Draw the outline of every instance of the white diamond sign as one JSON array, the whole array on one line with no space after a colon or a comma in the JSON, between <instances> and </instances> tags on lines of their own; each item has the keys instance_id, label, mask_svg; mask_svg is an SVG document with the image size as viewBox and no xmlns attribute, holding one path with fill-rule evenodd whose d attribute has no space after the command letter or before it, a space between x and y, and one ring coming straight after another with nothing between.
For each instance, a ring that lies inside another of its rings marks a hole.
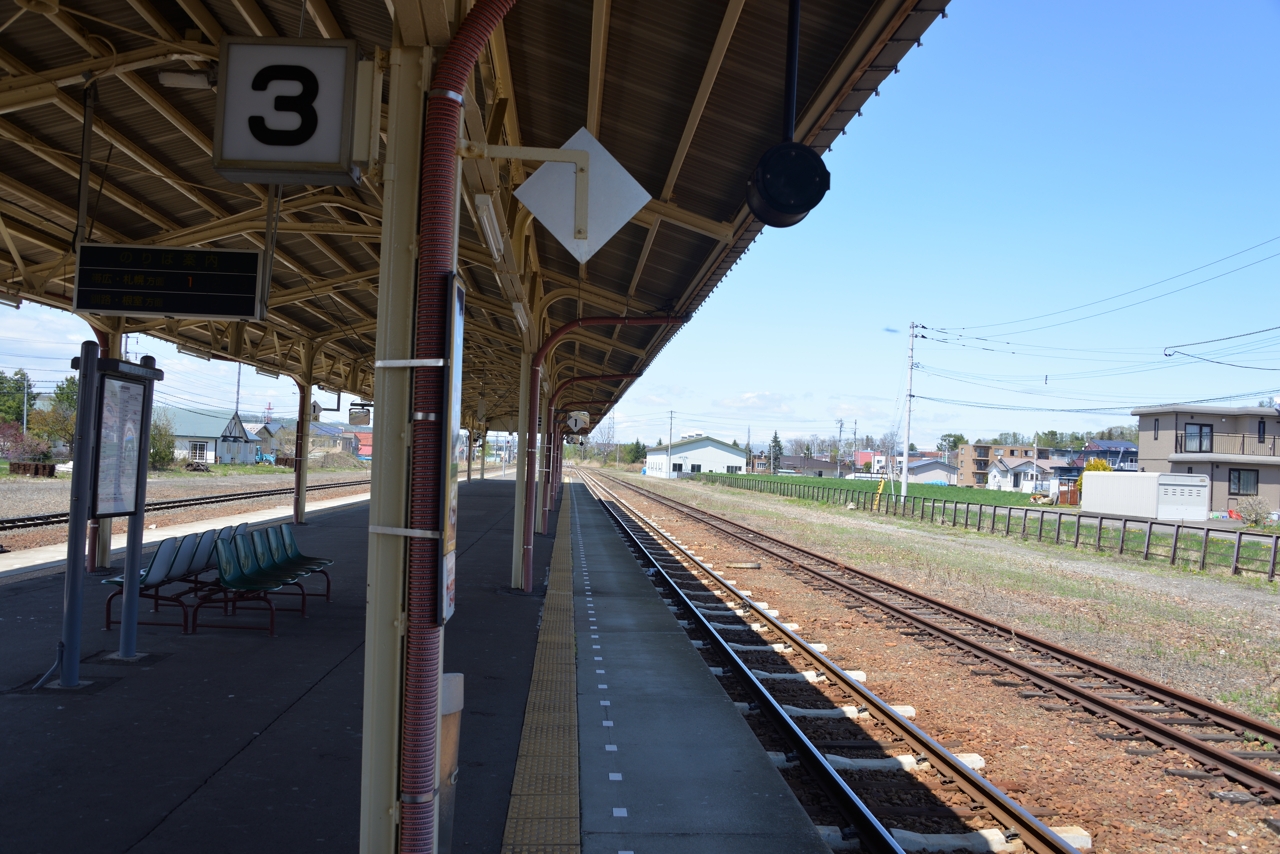
<instances>
[{"instance_id":1,"label":"white diamond sign","mask_svg":"<svg viewBox=\"0 0 1280 854\"><path fill-rule=\"evenodd\" d=\"M584 150L589 152L587 239L575 239L574 234L575 171L573 163L545 162L515 192L516 196L580 263L584 263L597 251L650 200L649 194L586 129L582 128L560 147L566 150Z\"/></svg>"},{"instance_id":2,"label":"white diamond sign","mask_svg":"<svg viewBox=\"0 0 1280 854\"><path fill-rule=\"evenodd\" d=\"M570 432L576 433L589 426L589 413L582 411L574 411L568 415L567 424Z\"/></svg>"}]
</instances>

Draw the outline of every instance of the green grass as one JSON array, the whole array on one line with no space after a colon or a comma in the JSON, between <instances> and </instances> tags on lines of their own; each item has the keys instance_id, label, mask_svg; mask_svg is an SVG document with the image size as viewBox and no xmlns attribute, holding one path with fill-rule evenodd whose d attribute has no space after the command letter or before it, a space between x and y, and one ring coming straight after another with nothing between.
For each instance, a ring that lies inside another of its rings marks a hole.
<instances>
[{"instance_id":1,"label":"green grass","mask_svg":"<svg viewBox=\"0 0 1280 854\"><path fill-rule=\"evenodd\" d=\"M920 484L910 484L908 495L941 500L977 503L1002 506L1033 506L1029 494L963 487ZM879 481L775 475L717 475L716 478L729 478L765 483L772 482L817 488L831 488L875 493L879 487ZM886 481L883 494L889 494L890 486ZM900 485L895 485L894 492L900 491Z\"/></svg>"},{"instance_id":2,"label":"green grass","mask_svg":"<svg viewBox=\"0 0 1280 854\"><path fill-rule=\"evenodd\" d=\"M1153 531L1148 543L1144 524L1136 523L1125 527L1121 552L1121 529L1116 525L1102 525L1093 517L1078 519L1073 512L1008 502L997 504L999 498L1029 498L1024 494L948 487L912 485L905 511L884 492L879 503L867 496L875 493L876 482L785 476L743 476L703 475L699 479L740 489L778 495L825 505L844 505L853 490L860 494L859 509L863 512L1002 536L1062 547L1135 558L1168 565L1184 571L1219 569L1265 577L1271 567L1271 541L1244 539L1236 557L1234 537L1208 537L1193 529L1183 529L1178 536L1176 557L1173 553L1173 533Z\"/></svg>"}]
</instances>

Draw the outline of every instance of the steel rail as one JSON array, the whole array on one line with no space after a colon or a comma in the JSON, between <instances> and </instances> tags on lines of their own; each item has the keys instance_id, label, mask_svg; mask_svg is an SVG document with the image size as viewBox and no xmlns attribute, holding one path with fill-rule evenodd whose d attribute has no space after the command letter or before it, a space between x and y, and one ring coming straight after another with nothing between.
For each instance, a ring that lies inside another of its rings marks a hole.
<instances>
[{"instance_id":1,"label":"steel rail","mask_svg":"<svg viewBox=\"0 0 1280 854\"><path fill-rule=\"evenodd\" d=\"M1156 743L1176 749L1254 791L1280 800L1280 779L1276 774L1234 753L1211 746L1191 733L1180 731L1133 708L1098 695L1063 678L1026 663L1005 652L967 636L821 570L801 563L762 544L759 539L834 567L902 597L920 603L981 630L997 634L1004 643L1016 638L1017 643L1118 683L1132 691L1177 706L1235 734L1250 732L1269 742L1280 743L1280 728L1164 685L1004 625L819 554L694 507L612 478L610 480L819 578L950 643L996 663L1041 688L1075 702L1101 716L1111 718ZM751 533L753 540L724 527L728 525Z\"/></svg>"},{"instance_id":2,"label":"steel rail","mask_svg":"<svg viewBox=\"0 0 1280 854\"><path fill-rule=\"evenodd\" d=\"M1054 854L1075 854L1076 849L982 776L971 769L864 685L851 678L846 672L777 619L768 614L684 547L662 531L616 493L597 482L597 489L607 493L669 550L677 550L684 558L700 567L709 580L740 601L743 607L827 673L829 679L857 697L871 715L895 734L904 739L914 751L929 758L931 764L945 777L949 777L974 801L981 804L1005 827L1016 830L1024 844L1033 851ZM685 602L688 609L735 662L735 670L746 670L744 680L752 684L752 691L767 691L750 672L683 592L654 559L655 566ZM652 555L628 529L631 540L653 561ZM602 501L602 505L627 529L615 510ZM836 774L823 758L820 767ZM791 727L798 729L789 716L782 713ZM578 471L586 483L588 478Z\"/></svg>"},{"instance_id":3,"label":"steel rail","mask_svg":"<svg viewBox=\"0 0 1280 854\"><path fill-rule=\"evenodd\" d=\"M145 503L144 512L152 512L221 503L225 503L294 493L293 487L248 492L229 493L191 498L171 499ZM63 524L67 524L69 520L69 513L54 513L23 517L13 517L0 519L0 532ZM370 480L361 480L308 486L308 492L349 487L369 484Z\"/></svg>"}]
</instances>

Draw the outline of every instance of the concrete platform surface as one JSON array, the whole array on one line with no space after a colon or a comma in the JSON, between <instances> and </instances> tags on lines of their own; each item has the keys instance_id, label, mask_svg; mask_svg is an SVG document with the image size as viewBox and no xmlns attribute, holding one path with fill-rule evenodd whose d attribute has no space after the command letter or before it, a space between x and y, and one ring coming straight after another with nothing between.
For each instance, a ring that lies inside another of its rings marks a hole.
<instances>
[{"instance_id":1,"label":"concrete platform surface","mask_svg":"<svg viewBox=\"0 0 1280 854\"><path fill-rule=\"evenodd\" d=\"M626 851L648 854L700 854L785 851L794 854L830 854L810 819L631 554L601 506L581 484L573 484L574 615L578 642L578 698L583 854L615 854Z\"/></svg>"},{"instance_id":2,"label":"concrete platform surface","mask_svg":"<svg viewBox=\"0 0 1280 854\"><path fill-rule=\"evenodd\" d=\"M264 633L201 628L199 634L183 636L177 628L139 627L139 648L153 657L139 665L83 664L82 678L96 683L80 693L14 691L31 682L51 665L61 623L62 574L30 574L0 586L0 807L1 849L25 854L260 851L281 852L356 851L358 844L367 503L317 511L297 534L304 552L334 558L332 604L314 597L307 620L292 612L277 615L278 639ZM466 673L466 704L462 727L454 851L496 851L500 843L529 681L541 597L508 594L514 485L511 481L474 481L460 491L458 611L446 630L446 669ZM93 578L85 584L84 658L117 647L118 631L102 632L102 606L109 589ZM541 567L549 562L551 537L539 537L535 554ZM236 621L260 621L262 614L245 614Z\"/></svg>"}]
</instances>

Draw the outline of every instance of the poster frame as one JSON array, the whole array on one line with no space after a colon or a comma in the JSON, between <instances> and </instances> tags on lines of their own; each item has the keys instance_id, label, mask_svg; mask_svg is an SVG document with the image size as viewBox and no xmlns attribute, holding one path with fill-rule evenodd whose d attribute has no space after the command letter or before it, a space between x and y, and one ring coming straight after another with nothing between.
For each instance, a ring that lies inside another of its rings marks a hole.
<instances>
[{"instance_id":1,"label":"poster frame","mask_svg":"<svg viewBox=\"0 0 1280 854\"><path fill-rule=\"evenodd\" d=\"M461 445L461 415L463 352L466 302L463 285L456 273L451 273L448 284L448 343L445 376L442 448L442 465L439 575L440 579L438 624L443 625L453 614L456 571L456 559L459 474L458 450Z\"/></svg>"},{"instance_id":2,"label":"poster frame","mask_svg":"<svg viewBox=\"0 0 1280 854\"><path fill-rule=\"evenodd\" d=\"M145 416L148 389L146 380L128 378L103 372L98 377L98 397L94 428L97 439L92 466L93 473L90 518L100 519L132 516L139 512L137 497L138 472L145 463L141 458L141 433L133 444L136 458L131 482L127 485L132 487L132 509L115 512L103 512L101 506L102 497L101 488L103 450L108 445L104 431L106 425L106 393L108 381L124 385L135 386L139 389L141 397L138 413L138 428L140 432Z\"/></svg>"}]
</instances>

